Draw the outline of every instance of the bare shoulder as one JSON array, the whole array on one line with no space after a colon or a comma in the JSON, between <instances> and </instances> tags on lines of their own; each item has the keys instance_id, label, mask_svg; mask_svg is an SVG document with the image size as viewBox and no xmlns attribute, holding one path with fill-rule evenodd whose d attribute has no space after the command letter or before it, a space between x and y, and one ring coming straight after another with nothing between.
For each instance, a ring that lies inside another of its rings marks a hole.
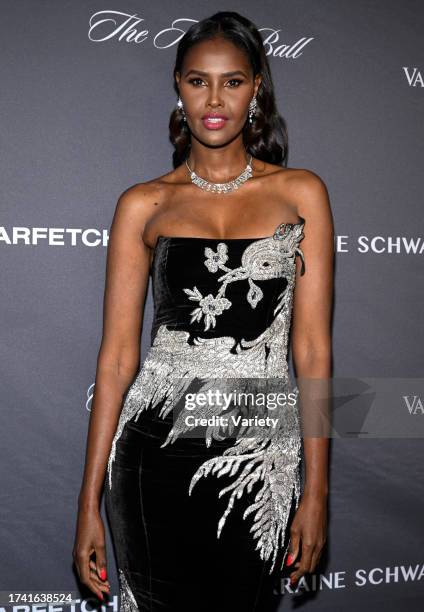
<instances>
[{"instance_id":1,"label":"bare shoulder","mask_svg":"<svg viewBox=\"0 0 424 612\"><path fill-rule=\"evenodd\" d=\"M286 208L292 209L295 214L309 222L309 227L321 223L332 232L333 222L328 191L325 183L319 175L308 169L282 167L278 165L259 161L255 164L258 169L258 174L265 178L270 186L273 193L278 192L279 198Z\"/></svg>"},{"instance_id":2,"label":"bare shoulder","mask_svg":"<svg viewBox=\"0 0 424 612\"><path fill-rule=\"evenodd\" d=\"M137 183L124 190L119 196L117 201L114 219L118 218L125 219L127 222L136 224L138 229L143 229L150 219L155 213L158 207L164 201L167 182L163 181L163 177L159 177L148 181Z\"/></svg>"},{"instance_id":3,"label":"bare shoulder","mask_svg":"<svg viewBox=\"0 0 424 612\"><path fill-rule=\"evenodd\" d=\"M285 194L296 207L298 215L306 220L310 220L315 223L319 221L325 224L333 225L331 208L327 186L321 177L313 171L307 169L287 168L281 175L281 186Z\"/></svg>"}]
</instances>

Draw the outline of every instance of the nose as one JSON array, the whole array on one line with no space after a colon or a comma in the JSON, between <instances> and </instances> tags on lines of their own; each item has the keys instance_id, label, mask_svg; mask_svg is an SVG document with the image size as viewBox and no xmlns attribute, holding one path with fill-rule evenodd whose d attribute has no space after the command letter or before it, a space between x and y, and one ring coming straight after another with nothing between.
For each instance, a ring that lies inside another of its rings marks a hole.
<instances>
[{"instance_id":1,"label":"nose","mask_svg":"<svg viewBox=\"0 0 424 612\"><path fill-rule=\"evenodd\" d=\"M215 85L211 85L209 86L208 105L209 107L214 108L219 106L223 106L223 102L219 87L219 83Z\"/></svg>"}]
</instances>

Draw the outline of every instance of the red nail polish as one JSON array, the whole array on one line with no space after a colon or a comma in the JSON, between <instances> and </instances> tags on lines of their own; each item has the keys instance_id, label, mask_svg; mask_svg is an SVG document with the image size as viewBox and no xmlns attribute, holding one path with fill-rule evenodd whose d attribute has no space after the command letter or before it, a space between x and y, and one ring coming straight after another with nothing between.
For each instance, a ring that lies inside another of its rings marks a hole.
<instances>
[{"instance_id":1,"label":"red nail polish","mask_svg":"<svg viewBox=\"0 0 424 612\"><path fill-rule=\"evenodd\" d=\"M291 554L288 554L286 561L286 564L287 566L291 564L293 560L293 558Z\"/></svg>"},{"instance_id":2,"label":"red nail polish","mask_svg":"<svg viewBox=\"0 0 424 612\"><path fill-rule=\"evenodd\" d=\"M106 578L106 569L104 568L102 568L100 572L100 578L103 580L107 579Z\"/></svg>"}]
</instances>

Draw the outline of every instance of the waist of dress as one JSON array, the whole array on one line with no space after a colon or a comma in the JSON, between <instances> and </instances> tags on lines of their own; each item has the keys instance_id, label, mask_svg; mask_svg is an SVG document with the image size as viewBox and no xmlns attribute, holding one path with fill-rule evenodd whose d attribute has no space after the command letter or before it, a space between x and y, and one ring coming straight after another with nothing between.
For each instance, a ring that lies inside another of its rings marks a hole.
<instances>
[{"instance_id":1,"label":"waist of dress","mask_svg":"<svg viewBox=\"0 0 424 612\"><path fill-rule=\"evenodd\" d=\"M165 337L158 333L151 345L150 349L160 349L163 351L171 353L182 353L188 350L196 350L196 347L202 347L210 349L217 348L226 348L231 349L237 343L233 337L229 335L223 335L214 337L196 336L193 339L192 343L188 343L189 333L183 330L174 330Z\"/></svg>"},{"instance_id":2,"label":"waist of dress","mask_svg":"<svg viewBox=\"0 0 424 612\"><path fill-rule=\"evenodd\" d=\"M144 369L154 370L164 378L168 375L181 376L187 375L222 378L227 377L267 377L274 376L287 378L288 368L284 347L279 337L270 338L267 334L263 334L252 340L237 340L231 335L219 335L210 337L192 336L188 331L180 329L169 329L165 326L160 326L149 349L144 365Z\"/></svg>"}]
</instances>

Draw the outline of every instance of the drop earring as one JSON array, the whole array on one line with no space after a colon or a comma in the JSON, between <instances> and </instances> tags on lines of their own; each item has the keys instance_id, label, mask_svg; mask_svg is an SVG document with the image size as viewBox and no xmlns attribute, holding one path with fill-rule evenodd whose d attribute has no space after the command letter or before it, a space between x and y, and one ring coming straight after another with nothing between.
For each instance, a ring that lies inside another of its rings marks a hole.
<instances>
[{"instance_id":1,"label":"drop earring","mask_svg":"<svg viewBox=\"0 0 424 612\"><path fill-rule=\"evenodd\" d=\"M256 96L254 96L251 101L249 105L249 123L252 125L255 114L257 106L257 103Z\"/></svg>"},{"instance_id":2,"label":"drop earring","mask_svg":"<svg viewBox=\"0 0 424 612\"><path fill-rule=\"evenodd\" d=\"M181 98L179 97L177 102L177 106L179 110L180 110L183 116L183 120L186 121L186 116L183 105Z\"/></svg>"}]
</instances>

